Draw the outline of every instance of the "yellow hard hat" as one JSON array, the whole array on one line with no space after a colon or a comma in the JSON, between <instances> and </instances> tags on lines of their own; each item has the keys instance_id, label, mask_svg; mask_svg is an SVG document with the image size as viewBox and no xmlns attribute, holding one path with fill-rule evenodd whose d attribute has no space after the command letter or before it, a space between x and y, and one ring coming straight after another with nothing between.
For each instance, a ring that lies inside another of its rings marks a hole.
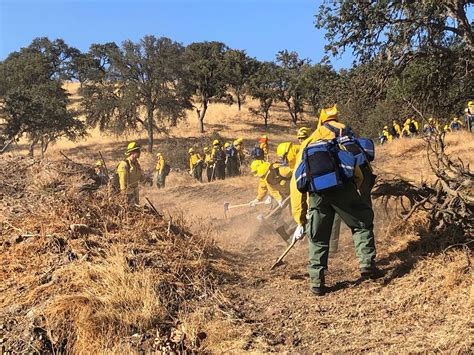
<instances>
[{"instance_id":1,"label":"yellow hard hat","mask_svg":"<svg viewBox=\"0 0 474 355\"><path fill-rule=\"evenodd\" d=\"M336 118L338 114L337 108L335 104L334 106L333 106L329 108L324 108L321 110L320 117L320 123L322 124L327 121L333 118Z\"/></svg>"},{"instance_id":2,"label":"yellow hard hat","mask_svg":"<svg viewBox=\"0 0 474 355\"><path fill-rule=\"evenodd\" d=\"M210 148L209 150L209 147L204 147L203 150L205 152L209 152Z\"/></svg>"},{"instance_id":3,"label":"yellow hard hat","mask_svg":"<svg viewBox=\"0 0 474 355\"><path fill-rule=\"evenodd\" d=\"M213 141L213 145L216 146L214 145L219 145L220 144L219 139L218 141L217 139Z\"/></svg>"},{"instance_id":4,"label":"yellow hard hat","mask_svg":"<svg viewBox=\"0 0 474 355\"><path fill-rule=\"evenodd\" d=\"M261 138L266 139L268 138L267 135L262 135Z\"/></svg>"},{"instance_id":5,"label":"yellow hard hat","mask_svg":"<svg viewBox=\"0 0 474 355\"><path fill-rule=\"evenodd\" d=\"M283 142L285 143L280 143L277 148L277 155L282 158L283 157L287 154L291 146L291 143L289 142Z\"/></svg>"},{"instance_id":6,"label":"yellow hard hat","mask_svg":"<svg viewBox=\"0 0 474 355\"><path fill-rule=\"evenodd\" d=\"M229 147L231 144L228 142L227 141L224 145L225 148Z\"/></svg>"},{"instance_id":7,"label":"yellow hard hat","mask_svg":"<svg viewBox=\"0 0 474 355\"><path fill-rule=\"evenodd\" d=\"M243 138L240 137L236 139L235 142L237 142L239 144L243 143Z\"/></svg>"},{"instance_id":8,"label":"yellow hard hat","mask_svg":"<svg viewBox=\"0 0 474 355\"><path fill-rule=\"evenodd\" d=\"M474 101L469 101L468 103L468 107L470 107L474 106Z\"/></svg>"},{"instance_id":9,"label":"yellow hard hat","mask_svg":"<svg viewBox=\"0 0 474 355\"><path fill-rule=\"evenodd\" d=\"M162 155L162 153L158 152L156 156L159 157L163 156Z\"/></svg>"},{"instance_id":10,"label":"yellow hard hat","mask_svg":"<svg viewBox=\"0 0 474 355\"><path fill-rule=\"evenodd\" d=\"M430 122L434 121L433 120L433 117L431 117L427 120Z\"/></svg>"},{"instance_id":11,"label":"yellow hard hat","mask_svg":"<svg viewBox=\"0 0 474 355\"><path fill-rule=\"evenodd\" d=\"M141 147L138 143L134 142L130 142L127 147L126 153L125 154L127 155L133 152L141 149Z\"/></svg>"},{"instance_id":12,"label":"yellow hard hat","mask_svg":"<svg viewBox=\"0 0 474 355\"><path fill-rule=\"evenodd\" d=\"M297 134L297 138L300 139L305 139L309 137L310 132L309 128L305 127L301 127L298 131Z\"/></svg>"},{"instance_id":13,"label":"yellow hard hat","mask_svg":"<svg viewBox=\"0 0 474 355\"><path fill-rule=\"evenodd\" d=\"M188 153L193 153L194 152L194 148L189 148Z\"/></svg>"},{"instance_id":14,"label":"yellow hard hat","mask_svg":"<svg viewBox=\"0 0 474 355\"><path fill-rule=\"evenodd\" d=\"M99 167L103 165L103 164L101 160L97 160L95 164L95 165Z\"/></svg>"},{"instance_id":15,"label":"yellow hard hat","mask_svg":"<svg viewBox=\"0 0 474 355\"><path fill-rule=\"evenodd\" d=\"M383 128L384 130L388 130L388 126L386 124Z\"/></svg>"},{"instance_id":16,"label":"yellow hard hat","mask_svg":"<svg viewBox=\"0 0 474 355\"><path fill-rule=\"evenodd\" d=\"M253 172L256 177L258 169L263 162L262 160L255 160L253 161L252 162L250 168L252 172Z\"/></svg>"},{"instance_id":17,"label":"yellow hard hat","mask_svg":"<svg viewBox=\"0 0 474 355\"><path fill-rule=\"evenodd\" d=\"M263 162L258 168L256 173L255 176L260 177L264 177L268 172L270 167L270 163L266 162Z\"/></svg>"}]
</instances>

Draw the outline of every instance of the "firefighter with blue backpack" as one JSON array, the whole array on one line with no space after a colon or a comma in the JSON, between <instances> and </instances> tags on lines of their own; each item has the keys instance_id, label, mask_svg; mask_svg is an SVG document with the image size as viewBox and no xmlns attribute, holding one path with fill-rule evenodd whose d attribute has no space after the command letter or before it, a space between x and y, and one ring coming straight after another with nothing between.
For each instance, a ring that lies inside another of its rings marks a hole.
<instances>
[{"instance_id":1,"label":"firefighter with blue backpack","mask_svg":"<svg viewBox=\"0 0 474 355\"><path fill-rule=\"evenodd\" d=\"M302 239L306 232L309 242L309 264L310 288L313 294L320 296L326 292L324 274L328 264L329 244L334 219L336 212L351 230L359 263L362 278L375 278L380 276L380 272L375 265L376 250L373 229L374 214L372 209L359 194L357 188L363 183L363 176L354 156L335 142L336 135L335 131L343 132L347 129L345 125L337 120L338 116L337 107L333 107L321 110L319 126L302 145L297 157L296 167L291 184L291 203L293 215L298 226L294 233L293 238L297 240Z\"/></svg>"}]
</instances>

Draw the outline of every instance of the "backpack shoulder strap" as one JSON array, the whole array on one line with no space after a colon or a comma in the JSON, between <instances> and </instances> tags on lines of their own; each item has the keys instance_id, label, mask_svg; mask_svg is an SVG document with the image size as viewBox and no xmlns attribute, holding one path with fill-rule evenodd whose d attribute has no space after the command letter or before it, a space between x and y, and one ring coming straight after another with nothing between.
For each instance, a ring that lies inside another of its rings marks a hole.
<instances>
[{"instance_id":1,"label":"backpack shoulder strap","mask_svg":"<svg viewBox=\"0 0 474 355\"><path fill-rule=\"evenodd\" d=\"M338 128L333 126L328 123L325 123L322 125L334 133L336 137L339 137L341 132L341 129ZM342 130L343 132L343 129Z\"/></svg>"}]
</instances>

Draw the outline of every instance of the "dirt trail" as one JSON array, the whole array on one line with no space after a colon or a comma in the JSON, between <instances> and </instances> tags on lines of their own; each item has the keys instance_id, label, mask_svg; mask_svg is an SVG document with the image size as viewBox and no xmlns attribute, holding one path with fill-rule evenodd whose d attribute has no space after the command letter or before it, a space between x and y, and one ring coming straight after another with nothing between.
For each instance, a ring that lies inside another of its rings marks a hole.
<instances>
[{"instance_id":1,"label":"dirt trail","mask_svg":"<svg viewBox=\"0 0 474 355\"><path fill-rule=\"evenodd\" d=\"M418 246L417 242L394 240L395 236L385 236L382 227L388 223L384 213L377 213L377 231L378 261L387 274L382 280L360 282L357 263L349 231L343 230L338 253L331 258L326 280L331 291L324 297L315 298L309 291L307 269L307 245L305 241L296 246L287 257L285 265L273 271L269 271L270 265L285 248L286 244L274 233L259 227L255 215L265 212L265 207L234 209L229 212L229 219L224 219L223 202L241 203L249 201L254 197L256 182L253 177L243 177L207 184L197 184L190 182L188 186L147 192L158 208L176 212L179 208L199 226L200 222L210 223L220 246L233 255L232 261L239 276L237 281L225 285L223 291L233 305L234 325L240 330L239 341L232 346L218 350L329 352L378 351L425 351L429 349L441 351L459 347L459 337L466 333L466 344L473 344L469 334L469 325L464 313L468 312L469 296L467 291L459 293L455 303L440 290L433 289L429 279L431 264L427 266L419 265L411 258L404 260L409 245ZM458 327L456 336L447 336L454 332ZM469 346L462 345L461 349L467 350ZM437 310L428 310L436 304ZM413 290L413 284L420 286ZM226 336L222 333L223 342Z\"/></svg>"}]
</instances>

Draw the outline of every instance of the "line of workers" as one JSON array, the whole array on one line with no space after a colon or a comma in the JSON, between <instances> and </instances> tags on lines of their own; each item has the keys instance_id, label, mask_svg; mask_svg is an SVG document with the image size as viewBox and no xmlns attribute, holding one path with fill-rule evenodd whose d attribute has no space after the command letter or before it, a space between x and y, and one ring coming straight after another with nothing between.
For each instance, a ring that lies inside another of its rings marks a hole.
<instances>
[{"instance_id":1,"label":"line of workers","mask_svg":"<svg viewBox=\"0 0 474 355\"><path fill-rule=\"evenodd\" d=\"M365 278L375 278L381 275L375 264L376 253L373 226L374 215L369 194L376 180L368 159L356 166L355 159L343 166L345 170L351 170L351 174L342 174L342 164L334 153L344 149L348 155L355 154L344 148L336 148L335 140L347 136L352 139L356 136L339 120L337 107L322 108L317 127L313 132L304 126L297 131L298 145L291 142L283 142L277 146L278 162L269 162L268 138L264 135L250 153L253 160L250 165L251 171L259 180L255 199L249 202L249 206L255 206L269 196L276 202L275 208L280 210L269 223L276 229L286 229L289 224L284 222L283 212L290 209L294 230L291 240L300 240L307 234L309 245L309 261L310 289L313 294L320 296L326 292L324 273L328 265L329 243L336 215L351 229L355 247L355 252L359 262L361 276ZM117 170L111 180L128 198L129 203L139 204L139 183L147 179L138 162L142 148L135 142L130 142L125 153L126 158L118 164ZM225 151L229 146L220 147L220 142L215 140L211 151L204 152L204 160L201 166L205 166L209 180L224 178L227 168L230 175L236 174L246 157L236 148L237 163L226 164ZM189 149L191 173L199 180L198 174L194 172L200 157L193 149ZM157 173L165 172L167 166L162 155L158 154ZM313 179L309 189L301 189L301 181L309 178ZM242 139L237 139L232 146L242 148ZM321 188L319 180L326 185ZM311 155L312 150L318 154Z\"/></svg>"},{"instance_id":2,"label":"line of workers","mask_svg":"<svg viewBox=\"0 0 474 355\"><path fill-rule=\"evenodd\" d=\"M453 132L462 130L466 130L469 132L474 132L474 101L469 101L464 111L464 119L462 120L455 116L449 121L443 124L437 119L430 117L426 123L423 126L421 130L418 122L412 118L407 118L402 126L395 120L393 120L391 125L385 125L379 138L380 143L383 144L397 138L412 137L422 134L425 136L429 136L435 132L441 132L442 129L445 132Z\"/></svg>"}]
</instances>

